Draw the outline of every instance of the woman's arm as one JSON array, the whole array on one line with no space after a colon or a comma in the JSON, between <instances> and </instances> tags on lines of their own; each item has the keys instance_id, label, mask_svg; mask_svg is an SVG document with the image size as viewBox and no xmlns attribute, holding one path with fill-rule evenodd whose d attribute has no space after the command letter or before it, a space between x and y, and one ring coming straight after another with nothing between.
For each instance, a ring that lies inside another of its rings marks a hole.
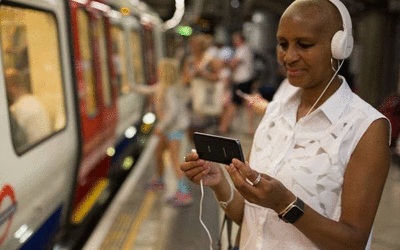
<instances>
[{"instance_id":1,"label":"woman's arm","mask_svg":"<svg viewBox=\"0 0 400 250\"><path fill-rule=\"evenodd\" d=\"M303 216L298 219L293 225L318 246L322 249L365 249L378 207L390 165L389 134L389 127L387 121L383 119L379 119L371 124L359 142L349 162L345 173L342 194L342 205L341 216L338 222L328 219L306 205ZM227 167L233 181L238 190L247 201L272 209L279 214L283 210L295 199L294 194L287 189L278 181L273 178L263 174L260 183L254 186L246 182L245 178L254 181L259 174L246 165L234 160L233 164Z\"/></svg>"},{"instance_id":2,"label":"woman's arm","mask_svg":"<svg viewBox=\"0 0 400 250\"><path fill-rule=\"evenodd\" d=\"M165 106L164 108L165 102L164 103L165 98L165 94L164 91L165 87L164 87L159 84L157 85L159 85L155 92L153 96L153 100L155 108L155 111L156 115L161 122L164 118L165 113L164 110Z\"/></svg>"},{"instance_id":3,"label":"woman's arm","mask_svg":"<svg viewBox=\"0 0 400 250\"><path fill-rule=\"evenodd\" d=\"M179 103L183 101L177 97L173 91L175 91L168 88L166 88L166 89L163 94L164 95L160 95L160 104L158 108L160 109L160 113L162 113L162 117L161 122L158 123L157 128L161 130L162 131L164 131L173 125L176 121L178 116L181 115L179 107L182 105Z\"/></svg>"},{"instance_id":4,"label":"woman's arm","mask_svg":"<svg viewBox=\"0 0 400 250\"><path fill-rule=\"evenodd\" d=\"M193 78L193 76L191 72L191 67L190 65L191 63L189 58L187 58L184 63L182 72L183 76L183 82L185 85L189 85Z\"/></svg>"},{"instance_id":5,"label":"woman's arm","mask_svg":"<svg viewBox=\"0 0 400 250\"><path fill-rule=\"evenodd\" d=\"M219 63L217 59L213 58L215 59L210 60L209 64L208 62L209 68L211 70L204 70L206 69L198 70L197 75L199 75L210 81L215 82L219 81L220 77L219 72L221 68L221 64Z\"/></svg>"},{"instance_id":6,"label":"woman's arm","mask_svg":"<svg viewBox=\"0 0 400 250\"><path fill-rule=\"evenodd\" d=\"M386 120L381 119L372 123L359 142L350 160L345 173L343 186L342 199L342 209L341 216L338 222L327 219L308 207L305 209L305 213L294 225L310 239L320 247L324 249L365 249L374 220L379 204L390 165L389 134L388 124Z\"/></svg>"},{"instance_id":7,"label":"woman's arm","mask_svg":"<svg viewBox=\"0 0 400 250\"><path fill-rule=\"evenodd\" d=\"M219 164L199 159L198 153L192 152L185 157L185 161L181 165L181 169L185 174L189 180L198 185L200 184L200 180L204 180L203 181L204 186L208 186L212 188L216 196L217 200L225 202L229 200L231 194L231 190L228 181L223 173L221 168ZM238 224L240 225L243 217L244 211L244 199L242 195L234 189L234 196L233 200L229 203L225 210L225 212L228 216L230 218Z\"/></svg>"},{"instance_id":8,"label":"woman's arm","mask_svg":"<svg viewBox=\"0 0 400 250\"><path fill-rule=\"evenodd\" d=\"M227 206L226 208L223 208L230 219L239 225L241 225L244 213L244 207L245 203L243 197L237 190L233 189L234 194L233 199ZM211 187L213 190L218 201L223 201L223 202L227 201L230 197L230 187L227 179L223 178L219 184L212 187Z\"/></svg>"}]
</instances>

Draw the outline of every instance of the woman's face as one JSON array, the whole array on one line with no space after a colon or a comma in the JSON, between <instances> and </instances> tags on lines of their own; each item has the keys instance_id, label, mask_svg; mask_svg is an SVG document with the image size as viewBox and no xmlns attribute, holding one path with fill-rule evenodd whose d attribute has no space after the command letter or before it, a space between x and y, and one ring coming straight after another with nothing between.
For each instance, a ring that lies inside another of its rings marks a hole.
<instances>
[{"instance_id":1,"label":"woman's face","mask_svg":"<svg viewBox=\"0 0 400 250\"><path fill-rule=\"evenodd\" d=\"M292 13L288 15L283 15L278 27L277 36L278 43L277 52L279 62L283 65L286 71L288 80L292 85L303 88L312 88L327 84L333 75L333 71L331 67L331 54L330 43L332 36L327 32L321 19L317 18L309 13L308 15Z\"/></svg>"}]
</instances>

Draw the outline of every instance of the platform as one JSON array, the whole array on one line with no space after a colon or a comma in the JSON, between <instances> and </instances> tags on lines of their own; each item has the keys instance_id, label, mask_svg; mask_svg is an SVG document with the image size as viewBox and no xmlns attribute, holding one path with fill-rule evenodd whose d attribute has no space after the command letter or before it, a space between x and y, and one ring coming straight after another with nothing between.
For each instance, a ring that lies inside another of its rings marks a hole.
<instances>
[{"instance_id":1,"label":"platform","mask_svg":"<svg viewBox=\"0 0 400 250\"><path fill-rule=\"evenodd\" d=\"M109 250L113 249L134 250L198 250L209 249L209 239L204 229L199 222L200 190L199 186L191 185L195 202L189 206L180 208L173 207L166 202L166 197L173 194L176 189L176 180L171 168L167 168L166 173L167 190L157 192L146 190L145 183L153 177L155 169L153 153L157 141L156 137L152 137L145 151L132 171L103 217L84 246L83 250ZM374 233L372 249L387 250L400 250L400 212L400 167L392 164L374 226ZM203 220L210 231L213 241L213 249L217 249L216 246L223 214L216 201L212 192L209 188L205 188L205 196L203 204ZM243 114L240 119L236 119L230 136L241 140L246 158L252 142L252 136L247 131L243 131L241 124L246 121ZM181 149L182 159L193 147L187 138L185 138ZM222 249L227 249L225 235ZM166 165L170 166L167 155L165 155ZM235 235L238 227L234 226L233 235Z\"/></svg>"}]
</instances>

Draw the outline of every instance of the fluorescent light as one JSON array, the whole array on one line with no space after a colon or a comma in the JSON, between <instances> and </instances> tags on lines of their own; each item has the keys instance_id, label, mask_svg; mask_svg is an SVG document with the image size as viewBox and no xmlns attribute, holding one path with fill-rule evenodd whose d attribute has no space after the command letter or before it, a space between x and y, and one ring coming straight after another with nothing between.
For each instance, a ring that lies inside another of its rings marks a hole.
<instances>
[{"instance_id":1,"label":"fluorescent light","mask_svg":"<svg viewBox=\"0 0 400 250\"><path fill-rule=\"evenodd\" d=\"M165 31L166 30L176 27L180 22L181 21L185 11L185 7L184 0L175 0L175 4L176 8L175 12L172 18L171 19L166 21L163 26L164 26Z\"/></svg>"},{"instance_id":2,"label":"fluorescent light","mask_svg":"<svg viewBox=\"0 0 400 250\"><path fill-rule=\"evenodd\" d=\"M148 124L146 125L153 124L155 122L156 118L155 114L150 112L144 115L142 120L144 124Z\"/></svg>"},{"instance_id":3,"label":"fluorescent light","mask_svg":"<svg viewBox=\"0 0 400 250\"><path fill-rule=\"evenodd\" d=\"M112 9L109 13L109 15L111 18L118 19L122 17L122 14L120 12L113 10Z\"/></svg>"},{"instance_id":4,"label":"fluorescent light","mask_svg":"<svg viewBox=\"0 0 400 250\"><path fill-rule=\"evenodd\" d=\"M72 0L72 1L85 5L87 2L87 0Z\"/></svg>"},{"instance_id":5,"label":"fluorescent light","mask_svg":"<svg viewBox=\"0 0 400 250\"><path fill-rule=\"evenodd\" d=\"M137 129L133 126L130 126L125 132L125 137L129 139L133 138L136 134L137 133Z\"/></svg>"},{"instance_id":6,"label":"fluorescent light","mask_svg":"<svg viewBox=\"0 0 400 250\"><path fill-rule=\"evenodd\" d=\"M110 7L104 4L97 2L91 2L90 6L95 9L97 9L104 12L108 12L112 9Z\"/></svg>"}]
</instances>

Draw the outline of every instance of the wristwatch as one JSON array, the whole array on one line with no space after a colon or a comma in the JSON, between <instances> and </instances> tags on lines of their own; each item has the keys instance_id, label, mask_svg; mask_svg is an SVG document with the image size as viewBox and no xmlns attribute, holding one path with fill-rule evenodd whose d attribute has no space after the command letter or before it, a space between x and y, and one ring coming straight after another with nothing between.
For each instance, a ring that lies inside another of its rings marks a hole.
<instances>
[{"instance_id":1,"label":"wristwatch","mask_svg":"<svg viewBox=\"0 0 400 250\"><path fill-rule=\"evenodd\" d=\"M295 222L304 214L305 204L299 197L296 197L296 200L293 202L280 213L279 213L278 217L284 221L288 223L293 223Z\"/></svg>"}]
</instances>

